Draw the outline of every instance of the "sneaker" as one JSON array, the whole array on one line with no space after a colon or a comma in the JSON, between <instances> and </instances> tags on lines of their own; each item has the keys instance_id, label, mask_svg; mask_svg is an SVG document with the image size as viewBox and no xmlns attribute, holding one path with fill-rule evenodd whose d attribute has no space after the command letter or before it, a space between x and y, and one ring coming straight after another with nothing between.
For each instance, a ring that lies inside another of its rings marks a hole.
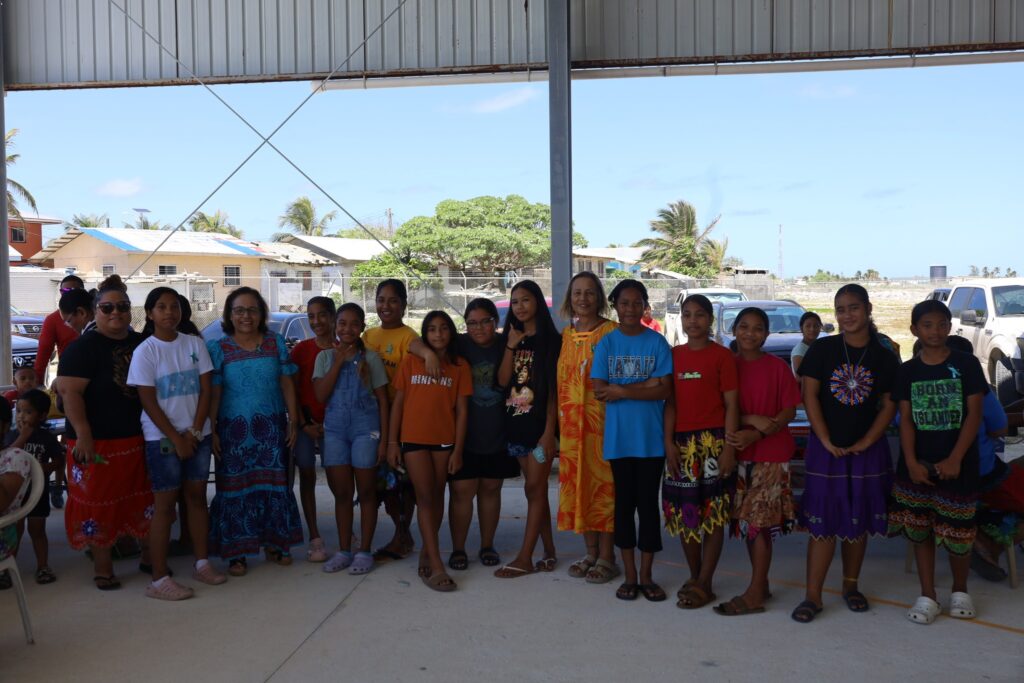
<instances>
[{"instance_id":1,"label":"sneaker","mask_svg":"<svg viewBox=\"0 0 1024 683\"><path fill-rule=\"evenodd\" d=\"M227 582L227 576L217 571L211 563L207 562L202 568L195 568L192 575L194 579L208 585L219 585Z\"/></svg>"},{"instance_id":2,"label":"sneaker","mask_svg":"<svg viewBox=\"0 0 1024 683\"><path fill-rule=\"evenodd\" d=\"M310 541L307 551L307 561L314 563L321 563L326 561L328 557L323 540L318 537Z\"/></svg>"},{"instance_id":3,"label":"sneaker","mask_svg":"<svg viewBox=\"0 0 1024 683\"><path fill-rule=\"evenodd\" d=\"M323 571L327 573L335 573L347 568L353 563L353 553L345 551L339 551L332 556L323 566Z\"/></svg>"},{"instance_id":4,"label":"sneaker","mask_svg":"<svg viewBox=\"0 0 1024 683\"><path fill-rule=\"evenodd\" d=\"M64 498L62 489L57 486L52 486L50 495L52 508L62 509L64 505Z\"/></svg>"},{"instance_id":5,"label":"sneaker","mask_svg":"<svg viewBox=\"0 0 1024 683\"><path fill-rule=\"evenodd\" d=\"M172 601L178 601L187 599L193 597L194 592L191 588L183 586L179 584L169 577L166 577L157 582L151 582L147 587L145 593L147 597L163 600Z\"/></svg>"}]
</instances>

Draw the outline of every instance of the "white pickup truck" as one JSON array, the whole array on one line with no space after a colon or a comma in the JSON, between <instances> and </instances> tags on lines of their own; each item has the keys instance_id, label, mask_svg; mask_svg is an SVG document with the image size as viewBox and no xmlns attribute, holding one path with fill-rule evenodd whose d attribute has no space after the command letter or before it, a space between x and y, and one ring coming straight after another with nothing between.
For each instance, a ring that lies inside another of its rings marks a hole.
<instances>
[{"instance_id":1,"label":"white pickup truck","mask_svg":"<svg viewBox=\"0 0 1024 683\"><path fill-rule=\"evenodd\" d=\"M963 337L972 342L975 354L1001 403L1005 405L1019 399L1024 391L1024 366L1019 349L1019 338L1024 336L1024 278L991 278L967 281L954 285L947 300L952 316L952 334Z\"/></svg>"},{"instance_id":2,"label":"white pickup truck","mask_svg":"<svg viewBox=\"0 0 1024 683\"><path fill-rule=\"evenodd\" d=\"M667 306L666 310L665 327L664 333L669 344L673 346L686 343L687 337L682 327L681 310L682 302L689 296L693 294L701 294L707 297L712 303L720 302L724 303L749 300L747 296L740 290L725 288L692 288L682 290Z\"/></svg>"}]
</instances>

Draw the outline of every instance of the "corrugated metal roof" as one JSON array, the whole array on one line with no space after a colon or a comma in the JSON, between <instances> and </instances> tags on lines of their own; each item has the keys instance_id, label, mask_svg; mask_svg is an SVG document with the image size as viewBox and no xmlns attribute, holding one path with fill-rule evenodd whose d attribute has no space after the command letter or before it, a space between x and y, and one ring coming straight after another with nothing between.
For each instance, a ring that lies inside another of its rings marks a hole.
<instances>
[{"instance_id":1,"label":"corrugated metal roof","mask_svg":"<svg viewBox=\"0 0 1024 683\"><path fill-rule=\"evenodd\" d=\"M308 265L330 265L335 262L331 259L320 255L299 245L281 242L253 242L257 249L265 255L264 257L278 262Z\"/></svg>"},{"instance_id":2,"label":"corrugated metal roof","mask_svg":"<svg viewBox=\"0 0 1024 683\"><path fill-rule=\"evenodd\" d=\"M639 262L640 258L644 252L646 248L627 247L588 248L573 248L572 253L574 257L593 258L597 258L615 260L630 264Z\"/></svg>"},{"instance_id":3,"label":"corrugated metal roof","mask_svg":"<svg viewBox=\"0 0 1024 683\"><path fill-rule=\"evenodd\" d=\"M213 2L166 0L6 0L3 5L7 88L190 83L189 70L212 82L322 78L340 65L339 78L460 73L485 73L546 69L546 0L391 0L220 0ZM693 64L857 56L1024 49L1024 0L571 0L572 65L577 68ZM131 17L168 50L169 55L116 8L126 7Z\"/></svg>"},{"instance_id":4,"label":"corrugated metal roof","mask_svg":"<svg viewBox=\"0 0 1024 683\"><path fill-rule=\"evenodd\" d=\"M281 240L286 243L303 245L322 255L335 261L364 262L368 261L375 256L385 253L385 249L377 241L370 239L343 238L324 236L288 235ZM390 241L383 240L384 245L390 247Z\"/></svg>"}]
</instances>

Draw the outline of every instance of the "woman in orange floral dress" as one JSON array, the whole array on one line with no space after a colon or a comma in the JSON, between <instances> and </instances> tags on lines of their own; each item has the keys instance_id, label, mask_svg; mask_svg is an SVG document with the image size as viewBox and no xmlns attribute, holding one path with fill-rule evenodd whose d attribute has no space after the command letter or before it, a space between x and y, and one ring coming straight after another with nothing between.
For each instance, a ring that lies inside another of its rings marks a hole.
<instances>
[{"instance_id":1,"label":"woman in orange floral dress","mask_svg":"<svg viewBox=\"0 0 1024 683\"><path fill-rule=\"evenodd\" d=\"M616 324L604 317L607 310L607 301L600 281L593 273L585 271L575 275L570 282L561 310L562 317L573 322L563 330L561 352L558 365L558 387L560 440L558 529L584 534L587 555L570 565L569 574L575 578L584 578L591 583L606 583L621 574L615 560L612 532L614 528L614 491L610 464L603 459L604 403L595 399L590 373L594 350L600 339L616 328Z\"/></svg>"}]
</instances>

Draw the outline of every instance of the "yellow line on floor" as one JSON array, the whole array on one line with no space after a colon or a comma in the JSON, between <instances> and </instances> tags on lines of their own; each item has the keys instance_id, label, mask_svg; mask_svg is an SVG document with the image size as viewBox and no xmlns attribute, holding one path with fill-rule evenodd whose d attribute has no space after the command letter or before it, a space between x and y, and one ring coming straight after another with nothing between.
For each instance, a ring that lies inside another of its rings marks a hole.
<instances>
[{"instance_id":1,"label":"yellow line on floor","mask_svg":"<svg viewBox=\"0 0 1024 683\"><path fill-rule=\"evenodd\" d=\"M1024 635L1024 629L1003 624L977 619L956 619L955 621L977 625L1004 631L1018 635ZM869 601L908 610L912 605L903 602L872 596L868 596ZM796 588L806 588L806 584L801 582L782 579L772 579L772 583L785 585ZM688 568L686 564L665 560L656 560L656 563L675 567ZM726 570L717 570L717 573L742 578L750 575ZM841 597L841 591L825 588L824 592ZM953 619L944 614L939 617Z\"/></svg>"}]
</instances>

